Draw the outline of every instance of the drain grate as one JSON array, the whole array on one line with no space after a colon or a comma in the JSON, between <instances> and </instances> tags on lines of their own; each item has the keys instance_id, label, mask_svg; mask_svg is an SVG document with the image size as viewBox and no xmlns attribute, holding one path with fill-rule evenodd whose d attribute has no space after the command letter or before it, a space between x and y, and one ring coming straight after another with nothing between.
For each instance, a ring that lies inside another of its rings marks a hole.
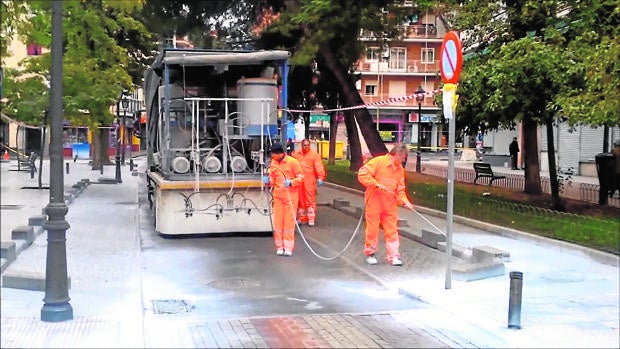
<instances>
[{"instance_id":1,"label":"drain grate","mask_svg":"<svg viewBox=\"0 0 620 349\"><path fill-rule=\"evenodd\" d=\"M168 299L166 300L152 300L153 310L155 314L171 314L186 313L191 311L195 307L185 300L173 299Z\"/></svg>"}]
</instances>

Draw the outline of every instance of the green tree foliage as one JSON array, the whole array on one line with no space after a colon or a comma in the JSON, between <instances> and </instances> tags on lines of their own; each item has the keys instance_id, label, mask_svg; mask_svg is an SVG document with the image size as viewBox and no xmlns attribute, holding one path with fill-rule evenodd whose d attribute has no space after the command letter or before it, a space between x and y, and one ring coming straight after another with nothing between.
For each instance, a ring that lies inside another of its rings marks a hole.
<instances>
[{"instance_id":1,"label":"green tree foliage","mask_svg":"<svg viewBox=\"0 0 620 349\"><path fill-rule=\"evenodd\" d=\"M559 116L568 117L567 110L577 110L574 103L578 100L568 100L581 90L583 100L598 101L606 99L599 93L608 87L596 86L587 91L584 71L600 69L606 71L618 65L617 60L612 64L601 63L605 67L585 68L590 63L585 59L601 46L585 44L584 35L591 38L598 25L604 27L598 32L609 33L617 32L617 14L612 26L607 21L617 10L617 6L601 6L601 1L554 1L509 0L504 3L482 0L471 0L458 7L458 14L454 20L455 28L462 32L464 46L474 56L465 62L461 82L458 114L461 124L480 125L481 129L495 129L499 127L514 127L517 121L522 121L524 135L525 179L525 192L535 194L541 193L537 139L537 125L547 126L549 164L552 195L555 207L561 209L563 205L559 197L552 128ZM577 121L577 115L569 116L573 123L580 122L598 124L610 122L608 110L587 122L585 118ZM601 102L599 111L613 105L608 102ZM614 40L609 40L612 50Z\"/></svg>"},{"instance_id":2,"label":"green tree foliage","mask_svg":"<svg viewBox=\"0 0 620 349\"><path fill-rule=\"evenodd\" d=\"M575 2L564 26L566 33L570 40L567 45L566 52L571 54L571 64L568 69L570 74L579 77L576 81L567 85L556 97L556 102L561 111L563 117L572 125L581 123L596 126L620 126L620 2L613 0L604 0L600 1Z\"/></svg>"},{"instance_id":3,"label":"green tree foliage","mask_svg":"<svg viewBox=\"0 0 620 349\"><path fill-rule=\"evenodd\" d=\"M158 0L146 0L141 16L147 28L156 34L158 41L163 42L175 34L182 37L187 35L197 48L246 48L253 40L250 34L253 25L261 9L273 5L277 5L281 1L251 0L232 1L224 0L180 1Z\"/></svg>"},{"instance_id":4,"label":"green tree foliage","mask_svg":"<svg viewBox=\"0 0 620 349\"><path fill-rule=\"evenodd\" d=\"M131 65L137 67L141 64L137 57L142 57L149 53L148 43L150 36L140 21L135 18L142 5L140 1L111 1L100 0L87 2L81 1L63 1L63 94L64 119L68 120L74 125L88 125L95 133L94 145L99 151L95 153L94 168L98 167L108 160L107 130L100 132L97 127L111 125L114 117L110 109L116 102L122 90L131 90L134 82L138 82L141 77L143 68L136 68L131 76ZM23 41L36 43L44 47L51 47L51 2L28 2L27 15L29 24L18 27ZM51 60L50 53L37 57L27 58L23 63L23 76L15 79L36 79L49 76ZM9 103L14 107L17 116L26 118L27 106L33 103L32 96L46 93L43 89L35 93L13 93ZM40 112L30 117L42 116L43 107ZM31 82L28 87L42 87ZM23 82L15 82L15 86L27 84Z\"/></svg>"},{"instance_id":5,"label":"green tree foliage","mask_svg":"<svg viewBox=\"0 0 620 349\"><path fill-rule=\"evenodd\" d=\"M308 67L316 58L318 69L321 73L317 96L322 105L333 108L339 105L352 106L363 104L363 100L356 89L351 75L353 63L359 59L363 49L358 39L360 28L381 29L381 8L390 5L391 1L318 0L304 0L300 1L286 1L279 18L262 37L269 47L278 47L278 43L287 43L285 47L293 52L291 63L296 67ZM357 130L357 124L364 136L370 152L374 155L385 153L386 149L378 134L368 110L364 108L345 112L345 122L349 139L351 155L351 169L356 170L361 166L362 160L361 148Z\"/></svg>"},{"instance_id":6,"label":"green tree foliage","mask_svg":"<svg viewBox=\"0 0 620 349\"><path fill-rule=\"evenodd\" d=\"M8 47L11 41L11 39L17 36L21 33L25 32L25 28L29 25L28 16L28 10L27 1L23 0L12 0L10 1L0 1L0 58L7 57L9 54Z\"/></svg>"}]
</instances>

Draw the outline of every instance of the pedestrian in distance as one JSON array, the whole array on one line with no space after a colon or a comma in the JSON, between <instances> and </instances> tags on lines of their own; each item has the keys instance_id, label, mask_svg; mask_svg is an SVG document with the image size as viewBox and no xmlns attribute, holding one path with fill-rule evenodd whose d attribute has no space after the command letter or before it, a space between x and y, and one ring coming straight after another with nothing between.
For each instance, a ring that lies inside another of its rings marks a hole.
<instances>
[{"instance_id":1,"label":"pedestrian in distance","mask_svg":"<svg viewBox=\"0 0 620 349\"><path fill-rule=\"evenodd\" d=\"M286 154L290 156L295 149L295 147L292 138L288 138L286 145Z\"/></svg>"},{"instance_id":2,"label":"pedestrian in distance","mask_svg":"<svg viewBox=\"0 0 620 349\"><path fill-rule=\"evenodd\" d=\"M303 223L307 222L309 226L314 226L316 219L316 212L317 208L316 201L317 185L322 186L326 176L326 171L321 157L316 151L312 150L310 141L307 138L301 141L301 149L293 151L292 156L300 162L304 173L303 185L299 187L299 204L297 214L298 222Z\"/></svg>"},{"instance_id":3,"label":"pedestrian in distance","mask_svg":"<svg viewBox=\"0 0 620 349\"><path fill-rule=\"evenodd\" d=\"M511 159L511 169L514 170L518 170L517 166L518 154L520 150L518 144L517 137L513 137L513 139L509 146L509 151Z\"/></svg>"},{"instance_id":4,"label":"pedestrian in distance","mask_svg":"<svg viewBox=\"0 0 620 349\"><path fill-rule=\"evenodd\" d=\"M366 162L358 171L358 181L366 188L365 193L365 242L364 253L366 257L366 262L371 265L377 264L376 252L378 247L380 229L382 225L384 232L384 238L388 262L395 266L402 266L399 250L399 238L397 226L398 216L398 205L402 205L411 210L415 209L412 203L407 197L402 164L408 155L408 150L405 145L400 144L393 147L388 154L375 157Z\"/></svg>"},{"instance_id":5,"label":"pedestrian in distance","mask_svg":"<svg viewBox=\"0 0 620 349\"><path fill-rule=\"evenodd\" d=\"M298 200L298 187L302 185L303 181L303 171L298 161L294 158L285 154L284 150L281 143L274 143L271 148L271 162L267 170L267 174L263 178L263 182L267 185L273 187L272 194L273 198L272 205L272 216L273 234L277 256L291 256L293 252L295 243L295 213L297 212Z\"/></svg>"}]
</instances>

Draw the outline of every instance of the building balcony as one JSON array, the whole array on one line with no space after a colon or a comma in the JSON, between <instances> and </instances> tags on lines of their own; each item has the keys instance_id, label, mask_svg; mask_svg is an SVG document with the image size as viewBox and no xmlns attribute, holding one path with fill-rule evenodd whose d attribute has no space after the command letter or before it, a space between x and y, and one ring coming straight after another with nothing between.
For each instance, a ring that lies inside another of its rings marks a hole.
<instances>
[{"instance_id":1,"label":"building balcony","mask_svg":"<svg viewBox=\"0 0 620 349\"><path fill-rule=\"evenodd\" d=\"M411 98L404 101L399 101L393 102L388 105L384 105L368 107L370 109L378 108L379 109L412 109L418 110L418 103L415 98ZM368 104L386 100L389 100L390 98L403 97L401 96L391 96L386 93L377 95L366 95L362 93L360 95L365 103L363 104ZM438 107L433 104L433 96L426 96L422 103L422 107L426 109L438 109Z\"/></svg>"},{"instance_id":2,"label":"building balcony","mask_svg":"<svg viewBox=\"0 0 620 349\"><path fill-rule=\"evenodd\" d=\"M414 60L399 61L395 60L391 60L387 62L374 60L375 61L366 61L362 60L357 63L356 71L361 73L384 74L390 75L411 74L438 74L440 69L439 60L428 61Z\"/></svg>"},{"instance_id":3,"label":"building balcony","mask_svg":"<svg viewBox=\"0 0 620 349\"><path fill-rule=\"evenodd\" d=\"M435 39L442 40L445 33L442 33L438 30L436 25L431 23L417 23L413 24L405 24L397 26L399 34L398 37L388 39L391 41L394 40L428 39ZM376 41L384 37L379 33L361 29L359 39L362 41Z\"/></svg>"}]
</instances>

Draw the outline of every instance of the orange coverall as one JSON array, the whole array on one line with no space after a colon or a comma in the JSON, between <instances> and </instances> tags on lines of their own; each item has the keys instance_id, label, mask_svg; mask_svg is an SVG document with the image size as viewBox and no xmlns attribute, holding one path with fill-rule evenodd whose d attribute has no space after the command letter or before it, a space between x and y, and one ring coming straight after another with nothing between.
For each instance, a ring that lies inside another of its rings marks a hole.
<instances>
[{"instance_id":1,"label":"orange coverall","mask_svg":"<svg viewBox=\"0 0 620 349\"><path fill-rule=\"evenodd\" d=\"M358 170L358 181L366 187L365 196L365 244L364 253L368 256L374 254L377 249L380 230L380 224L383 228L388 263L395 257L400 258L399 249L399 237L397 228L398 212L398 205L410 203L406 195L404 179L404 169L400 163L394 164L391 156L387 155L378 156L370 160ZM376 187L380 184L386 187L386 191Z\"/></svg>"},{"instance_id":2,"label":"orange coverall","mask_svg":"<svg viewBox=\"0 0 620 349\"><path fill-rule=\"evenodd\" d=\"M320 155L315 151L310 149L306 152L302 149L293 151L292 156L296 158L301 164L304 174L304 178L303 185L299 187L299 201L298 218L302 221L309 221L314 222L316 215L316 203L317 179L325 180L326 176L326 172Z\"/></svg>"},{"instance_id":3,"label":"orange coverall","mask_svg":"<svg viewBox=\"0 0 620 349\"><path fill-rule=\"evenodd\" d=\"M272 220L274 232L274 241L277 249L281 249L293 252L294 246L295 212L296 214L298 203L298 186L301 186L303 182L303 171L298 161L291 156L285 155L281 161L272 160L268 169L269 185L273 186L273 199ZM291 186L285 186L285 180L291 180Z\"/></svg>"}]
</instances>

